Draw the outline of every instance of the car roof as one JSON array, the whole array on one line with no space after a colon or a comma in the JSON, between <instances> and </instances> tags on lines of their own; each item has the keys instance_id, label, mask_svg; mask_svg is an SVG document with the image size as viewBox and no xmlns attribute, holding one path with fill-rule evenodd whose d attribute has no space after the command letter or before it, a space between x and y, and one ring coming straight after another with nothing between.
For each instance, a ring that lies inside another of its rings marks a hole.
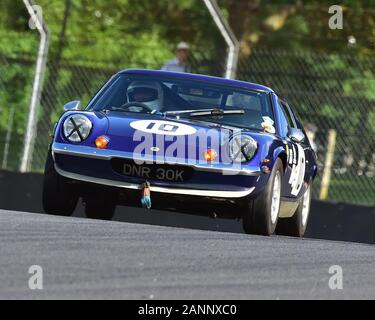
<instances>
[{"instance_id":1,"label":"car roof","mask_svg":"<svg viewBox=\"0 0 375 320\"><path fill-rule=\"evenodd\" d=\"M155 70L137 69L128 69L120 72L117 74L124 75L130 74L141 75L150 75L180 79L194 80L199 81L205 81L217 84L239 87L255 90L263 91L269 93L275 93L272 89L262 85L248 82L236 80L232 80L223 78L204 75L187 73L183 73L164 71Z\"/></svg>"}]
</instances>

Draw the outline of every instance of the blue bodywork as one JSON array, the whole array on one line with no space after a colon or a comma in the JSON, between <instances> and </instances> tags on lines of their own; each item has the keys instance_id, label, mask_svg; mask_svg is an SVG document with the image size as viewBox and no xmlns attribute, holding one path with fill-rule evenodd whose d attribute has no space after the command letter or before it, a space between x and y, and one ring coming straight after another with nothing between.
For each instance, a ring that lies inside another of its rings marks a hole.
<instances>
[{"instance_id":1,"label":"blue bodywork","mask_svg":"<svg viewBox=\"0 0 375 320\"><path fill-rule=\"evenodd\" d=\"M166 141L158 138L153 134L155 150L151 156L140 155L134 152L139 142L134 141L135 129L131 127L131 122L143 120L166 120L162 115L134 114L127 114L119 112L108 113L90 110L90 106L111 83L117 77L124 75L156 76L197 81L259 91L267 94L273 106L276 134L246 130L241 134L251 136L257 143L258 149L254 157L243 165L237 174L221 174L231 165L218 162L204 164L204 155L197 152L195 159L174 157L175 164L191 168L192 172L191 176L184 181L176 182L165 181L158 179L150 180L152 190L161 193L166 192L170 194L185 195L192 195L200 197L215 198L241 199L246 197L255 198L260 194L268 182L269 172L265 170L265 166L271 171L276 160L280 157L284 166L284 178L282 195L284 200L296 201L301 198L317 173L316 156L307 139L301 143L297 143L285 136L285 130L282 126L282 110L277 106L279 98L273 90L267 87L246 82L206 76L145 70L127 70L119 73L111 78L107 84L99 91L84 111L69 111L63 114L56 126L51 148L55 163L56 169L60 174L70 179L102 185L134 190L146 181L143 177L127 176L114 168L114 159L125 159L144 158L154 163L158 161L162 162L166 160L165 150L176 141ZM91 133L87 139L80 143L72 143L64 136L63 127L64 121L74 114L81 114L87 117L93 124ZM172 123L186 125L200 131L219 130L215 124L191 122L185 119L166 119ZM109 138L110 143L106 149L98 149L95 145L96 138L104 135ZM162 141L164 146L158 145L158 141ZM189 144L184 141L187 149Z\"/></svg>"}]
</instances>

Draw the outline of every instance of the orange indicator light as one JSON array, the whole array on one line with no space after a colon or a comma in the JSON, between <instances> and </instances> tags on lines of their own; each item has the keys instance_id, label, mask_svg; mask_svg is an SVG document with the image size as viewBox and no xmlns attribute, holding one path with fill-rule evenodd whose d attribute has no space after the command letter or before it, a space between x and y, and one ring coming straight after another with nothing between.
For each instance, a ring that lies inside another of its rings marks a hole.
<instances>
[{"instance_id":1,"label":"orange indicator light","mask_svg":"<svg viewBox=\"0 0 375 320\"><path fill-rule=\"evenodd\" d=\"M109 142L109 138L108 138L105 136L100 136L96 139L95 144L98 149L104 149L108 146Z\"/></svg>"},{"instance_id":2,"label":"orange indicator light","mask_svg":"<svg viewBox=\"0 0 375 320\"><path fill-rule=\"evenodd\" d=\"M212 162L216 160L217 156L217 155L216 151L212 149L208 149L205 153L204 156L205 160L209 162Z\"/></svg>"}]
</instances>

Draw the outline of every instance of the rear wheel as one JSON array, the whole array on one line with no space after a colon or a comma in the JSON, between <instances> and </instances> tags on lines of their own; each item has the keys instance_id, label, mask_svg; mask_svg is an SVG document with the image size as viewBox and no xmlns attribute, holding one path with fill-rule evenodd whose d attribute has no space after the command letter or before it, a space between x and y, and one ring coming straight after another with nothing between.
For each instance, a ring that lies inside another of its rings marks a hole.
<instances>
[{"instance_id":1,"label":"rear wheel","mask_svg":"<svg viewBox=\"0 0 375 320\"><path fill-rule=\"evenodd\" d=\"M273 171L270 175L268 183L264 191L253 201L249 205L244 211L243 218L243 227L245 232L249 234L267 235L268 236L274 233L278 222L281 200L282 191L283 169L283 165L281 159L277 159L274 165Z\"/></svg>"},{"instance_id":2,"label":"rear wheel","mask_svg":"<svg viewBox=\"0 0 375 320\"><path fill-rule=\"evenodd\" d=\"M72 185L69 185L68 180L57 173L54 166L54 163L51 152L49 152L46 162L44 175L43 186L42 200L43 206L45 213L53 215L67 216L71 216L74 212L78 201L78 197L72 189Z\"/></svg>"},{"instance_id":3,"label":"rear wheel","mask_svg":"<svg viewBox=\"0 0 375 320\"><path fill-rule=\"evenodd\" d=\"M300 202L296 211L293 216L294 217L280 219L277 229L277 234L281 235L297 237L303 237L306 231L308 223L310 213L311 201L311 191L312 189L311 184L306 191Z\"/></svg>"},{"instance_id":4,"label":"rear wheel","mask_svg":"<svg viewBox=\"0 0 375 320\"><path fill-rule=\"evenodd\" d=\"M87 199L85 203L85 211L86 217L91 219L106 220L111 220L113 217L115 212L116 206L114 202L111 198L105 198L105 196L103 196L96 199Z\"/></svg>"}]
</instances>

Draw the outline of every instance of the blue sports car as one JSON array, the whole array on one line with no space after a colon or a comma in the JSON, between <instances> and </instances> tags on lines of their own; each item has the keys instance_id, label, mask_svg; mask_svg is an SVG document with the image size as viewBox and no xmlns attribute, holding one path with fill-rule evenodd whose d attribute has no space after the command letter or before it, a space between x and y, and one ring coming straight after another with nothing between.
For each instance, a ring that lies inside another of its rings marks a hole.
<instances>
[{"instance_id":1,"label":"blue sports car","mask_svg":"<svg viewBox=\"0 0 375 320\"><path fill-rule=\"evenodd\" d=\"M43 204L46 213L67 216L72 214L80 197L84 204L87 217L97 219L111 219L117 205L162 209L216 217L242 218L245 233L265 235L280 234L300 237L304 235L308 223L312 183L317 173L316 156L307 138L303 127L288 103L268 87L251 83L199 75L145 70L125 70L113 76L94 97L85 109L77 100L65 105L65 112L56 125L45 168L43 196Z\"/></svg>"}]
</instances>

